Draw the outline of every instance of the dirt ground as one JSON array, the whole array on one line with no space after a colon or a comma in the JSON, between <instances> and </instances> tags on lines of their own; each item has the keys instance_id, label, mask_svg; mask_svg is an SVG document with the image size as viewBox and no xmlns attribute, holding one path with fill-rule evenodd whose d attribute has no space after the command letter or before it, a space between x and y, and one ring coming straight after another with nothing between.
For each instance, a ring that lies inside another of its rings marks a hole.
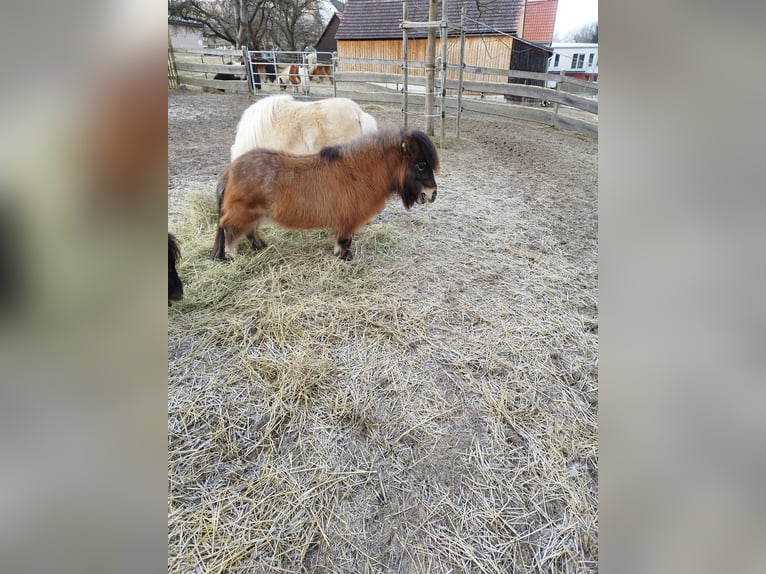
<instances>
[{"instance_id":1,"label":"dirt ground","mask_svg":"<svg viewBox=\"0 0 766 574\"><path fill-rule=\"evenodd\" d=\"M240 549L220 563L208 537L169 520L169 571L476 572L598 572L598 299L597 140L531 123L464 116L458 141L451 121L441 156L437 201L407 212L394 200L354 238L355 261L335 263L330 236L295 235L299 244L309 242L321 272L305 271L306 280L289 285L295 296L318 297L313 317L293 315L286 302L280 320L301 322L288 326L309 346L298 354L298 338L279 356L309 361L312 352L321 352L333 364L332 377L324 379L307 401L290 405L297 427L281 436L293 436L293 442L275 441L269 460L292 468L285 476L293 477L311 468L312 480L318 480L316 466L298 462L308 452L321 453L336 498L316 499L317 481L304 494L314 517L304 523L311 533L300 553L266 541L286 534L276 526L288 517L267 516L268 536L248 532L253 549ZM170 231L183 222L184 207L194 193L214 192L218 172L226 165L240 114L255 100L252 96L175 90L168 97L168 203ZM173 325L210 310L195 309L193 278L185 302L169 310L169 423L170 513L179 518L214 496L203 484L216 484L200 461L199 483L187 484L179 469L207 442L205 406L194 402L194 394L233 392L212 389L215 363L230 355L198 346ZM374 322L318 338L310 331L329 316L348 318L337 305L365 305L354 296L354 280L374 290L370 303L386 309ZM269 288L265 278L279 269L246 279L240 289L285 301L287 287ZM243 382L227 380L226 384L268 406L281 393L266 385L257 392ZM361 105L383 125L401 126L399 109ZM328 405L341 403L342 396L354 397L364 414L334 418ZM199 437L192 440L173 433L190 410L196 410ZM242 529L242 518L217 513L216 529ZM255 476L263 470L249 460L237 459L239 476ZM352 288L331 283L330 295L319 293L329 273L351 282ZM382 377L366 380L353 367L376 363ZM278 259L280 267L296 266L288 245ZM237 503L251 515L262 511L253 500ZM371 248L370 237L385 237L385 253ZM366 483L358 469L374 463L376 472ZM218 400L234 419L238 401ZM196 255L187 253L187 278L197 266ZM384 336L407 318L414 326ZM243 248L242 257L253 261L260 255ZM409 337L413 341L403 350L397 341ZM422 119L414 118L409 127L422 128ZM269 227L264 225L264 239L270 244ZM325 440L312 439L320 427Z\"/></svg>"},{"instance_id":2,"label":"dirt ground","mask_svg":"<svg viewBox=\"0 0 766 574\"><path fill-rule=\"evenodd\" d=\"M589 138L523 121L484 119L468 115L461 118L461 141L455 141L455 119L448 119L446 132L448 149L442 151L444 168L440 185L449 185L452 180L444 177L468 178L478 187L485 185L537 194L550 189L560 181L565 181L573 194L582 197L581 189L595 201L597 169L597 142ZM242 111L256 99L252 96L243 94L226 94L176 90L170 93L168 109L168 154L169 214L171 222L179 216L179 208L190 185L206 185L214 189L218 172L226 165L237 124ZM373 105L364 107L383 125L402 126L402 114L398 109ZM424 129L423 117L410 118L409 127ZM583 209L582 202L576 201L569 209ZM530 178L541 182L540 190Z\"/></svg>"}]
</instances>

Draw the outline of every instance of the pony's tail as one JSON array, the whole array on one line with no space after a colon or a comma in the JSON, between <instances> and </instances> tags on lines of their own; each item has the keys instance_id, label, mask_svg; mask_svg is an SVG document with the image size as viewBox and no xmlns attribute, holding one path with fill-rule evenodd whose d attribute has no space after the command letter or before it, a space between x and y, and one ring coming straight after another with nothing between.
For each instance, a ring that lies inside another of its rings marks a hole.
<instances>
[{"instance_id":1,"label":"pony's tail","mask_svg":"<svg viewBox=\"0 0 766 574\"><path fill-rule=\"evenodd\" d=\"M228 174L224 172L219 177L216 188L217 204L217 208L220 216L222 204L223 196L226 185L228 181Z\"/></svg>"},{"instance_id":2,"label":"pony's tail","mask_svg":"<svg viewBox=\"0 0 766 574\"><path fill-rule=\"evenodd\" d=\"M225 171L219 178L216 189L218 208L218 224L213 249L213 259L225 259L225 238L224 231L220 224L220 220L221 216L224 193L228 178L228 175Z\"/></svg>"},{"instance_id":3,"label":"pony's tail","mask_svg":"<svg viewBox=\"0 0 766 574\"><path fill-rule=\"evenodd\" d=\"M220 224L217 228L215 240L213 250L213 258L216 259L221 260L225 259L225 242L224 231Z\"/></svg>"}]
</instances>

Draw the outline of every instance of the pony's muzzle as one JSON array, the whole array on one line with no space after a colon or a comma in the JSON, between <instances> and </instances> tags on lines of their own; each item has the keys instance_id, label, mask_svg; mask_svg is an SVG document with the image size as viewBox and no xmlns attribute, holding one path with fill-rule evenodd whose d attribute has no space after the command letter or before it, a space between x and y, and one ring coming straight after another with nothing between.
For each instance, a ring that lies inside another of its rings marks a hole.
<instances>
[{"instance_id":1,"label":"pony's muzzle","mask_svg":"<svg viewBox=\"0 0 766 574\"><path fill-rule=\"evenodd\" d=\"M437 191L434 187L433 189L429 189L421 192L418 198L418 203L423 204L427 202L432 204L435 200L437 195Z\"/></svg>"}]
</instances>

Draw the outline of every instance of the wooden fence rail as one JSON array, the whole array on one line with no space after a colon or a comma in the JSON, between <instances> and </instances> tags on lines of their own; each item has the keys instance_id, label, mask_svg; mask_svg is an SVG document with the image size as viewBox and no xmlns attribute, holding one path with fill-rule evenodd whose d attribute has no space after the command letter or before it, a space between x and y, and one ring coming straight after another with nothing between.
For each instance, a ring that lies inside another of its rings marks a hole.
<instances>
[{"instance_id":1,"label":"wooden fence rail","mask_svg":"<svg viewBox=\"0 0 766 574\"><path fill-rule=\"evenodd\" d=\"M462 66L449 63L436 71L445 76L443 84L445 95L442 113L447 116L469 112L532 121L598 138L598 85L558 74L541 73L468 66ZM242 53L235 50L176 50L171 54L169 49L169 86L174 87L173 82L180 86L186 85L237 92L252 92L252 84L246 80L247 69L241 62ZM357 68L385 65L402 68L404 61L369 58L341 58L333 56L333 94L371 103L402 104L402 74L393 73L367 72ZM407 80L407 86L417 88L407 94L407 100L415 106L424 106L425 75L410 73ZM463 77L466 73L498 76L498 81L474 81ZM244 80L215 80L206 76L219 73L241 75ZM409 71L419 71L425 67L423 62L407 61ZM514 99L535 102L547 106L513 103ZM171 81L171 66L175 77ZM527 85L527 81L542 85ZM237 61L233 65L226 61Z\"/></svg>"}]
</instances>

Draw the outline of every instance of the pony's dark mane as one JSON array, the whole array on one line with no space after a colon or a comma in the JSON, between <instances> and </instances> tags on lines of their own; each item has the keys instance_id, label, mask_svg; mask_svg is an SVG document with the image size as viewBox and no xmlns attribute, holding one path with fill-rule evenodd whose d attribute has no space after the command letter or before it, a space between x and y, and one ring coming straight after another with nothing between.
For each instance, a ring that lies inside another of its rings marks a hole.
<instances>
[{"instance_id":1,"label":"pony's dark mane","mask_svg":"<svg viewBox=\"0 0 766 574\"><path fill-rule=\"evenodd\" d=\"M320 157L329 162L336 160L340 156L351 156L359 152L369 153L370 147L376 148L382 152L392 147L398 147L403 137L411 136L418 144L424 159L434 171L438 171L439 167L438 153L431 139L423 132L416 130L410 131L402 129L389 128L380 130L376 132L362 135L348 142L323 148L319 153Z\"/></svg>"},{"instance_id":2,"label":"pony's dark mane","mask_svg":"<svg viewBox=\"0 0 766 574\"><path fill-rule=\"evenodd\" d=\"M439 171L439 163L438 154L434 145L430 138L423 132L416 130L409 133L419 143L421 151L425 157L423 158L434 171Z\"/></svg>"},{"instance_id":3,"label":"pony's dark mane","mask_svg":"<svg viewBox=\"0 0 766 574\"><path fill-rule=\"evenodd\" d=\"M175 267L177 261L180 257L180 250L176 241L173 235L169 233L168 236L168 241L169 263Z\"/></svg>"},{"instance_id":4,"label":"pony's dark mane","mask_svg":"<svg viewBox=\"0 0 766 574\"><path fill-rule=\"evenodd\" d=\"M180 250L176 240L172 234L168 233L168 306L170 306L172 301L177 301L183 299L183 284L176 270L176 266L177 262L180 257Z\"/></svg>"},{"instance_id":5,"label":"pony's dark mane","mask_svg":"<svg viewBox=\"0 0 766 574\"><path fill-rule=\"evenodd\" d=\"M340 157L340 151L337 146L326 146L320 150L319 155L322 159L330 163L334 161Z\"/></svg>"}]
</instances>

